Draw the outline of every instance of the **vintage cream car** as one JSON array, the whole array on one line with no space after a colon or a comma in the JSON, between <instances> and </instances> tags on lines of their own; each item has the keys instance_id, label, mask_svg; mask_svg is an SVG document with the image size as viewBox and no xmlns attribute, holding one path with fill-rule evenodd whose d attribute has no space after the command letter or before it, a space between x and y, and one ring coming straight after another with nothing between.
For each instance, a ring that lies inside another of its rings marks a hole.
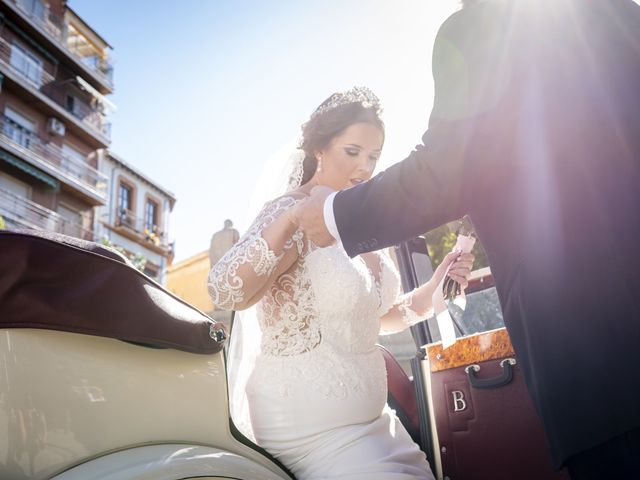
<instances>
[{"instance_id":1,"label":"vintage cream car","mask_svg":"<svg viewBox=\"0 0 640 480\"><path fill-rule=\"evenodd\" d=\"M0 232L0 441L0 479L54 479L58 480L231 478L280 480L291 478L285 470L254 445L248 445L236 434L229 420L223 346L227 333L202 313L189 306L128 265L118 254L94 244L60 236L47 238L31 233Z\"/></svg>"},{"instance_id":2,"label":"vintage cream car","mask_svg":"<svg viewBox=\"0 0 640 480\"><path fill-rule=\"evenodd\" d=\"M294 478L282 465L239 433L230 421L225 364L225 329L127 264L117 253L96 244L54 234L0 231L0 479L110 480L249 479L280 480ZM412 362L413 380L409 379L386 350L390 404L427 455L436 476L441 479L550 479L563 477L551 471L541 431L528 401L505 329L467 335L446 351L430 337L428 321L411 329L419 349ZM406 289L419 284L424 256L419 242L409 242L397 250ZM473 283L481 296L491 284L490 276L479 276ZM495 312L484 307L483 315L496 316Z\"/></svg>"}]
</instances>

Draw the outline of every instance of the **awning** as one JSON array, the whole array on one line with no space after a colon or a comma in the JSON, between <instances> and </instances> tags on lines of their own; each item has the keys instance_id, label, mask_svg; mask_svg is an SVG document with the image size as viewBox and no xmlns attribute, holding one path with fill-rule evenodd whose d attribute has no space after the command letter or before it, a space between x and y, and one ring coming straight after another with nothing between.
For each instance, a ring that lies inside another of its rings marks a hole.
<instances>
[{"instance_id":1,"label":"awning","mask_svg":"<svg viewBox=\"0 0 640 480\"><path fill-rule=\"evenodd\" d=\"M30 175L34 177L53 188L56 193L60 188L60 182L52 177L22 160L3 150L0 150L0 158L10 164Z\"/></svg>"},{"instance_id":2,"label":"awning","mask_svg":"<svg viewBox=\"0 0 640 480\"><path fill-rule=\"evenodd\" d=\"M104 107L114 113L117 109L116 105L99 92L87 82L79 76L76 76L76 80L81 87L99 101Z\"/></svg>"}]
</instances>

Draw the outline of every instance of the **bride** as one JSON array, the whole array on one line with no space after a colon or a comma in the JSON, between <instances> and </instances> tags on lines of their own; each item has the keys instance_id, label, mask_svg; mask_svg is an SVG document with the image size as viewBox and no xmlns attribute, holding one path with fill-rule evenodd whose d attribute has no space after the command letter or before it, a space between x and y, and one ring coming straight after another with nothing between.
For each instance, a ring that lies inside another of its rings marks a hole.
<instances>
[{"instance_id":1,"label":"bride","mask_svg":"<svg viewBox=\"0 0 640 480\"><path fill-rule=\"evenodd\" d=\"M240 360L251 365L240 396L247 398L250 423L243 431L290 469L300 479L433 479L425 455L411 439L392 410L386 405L387 389L384 359L375 345L378 334L396 333L424 319L431 307L432 294L446 273L464 287L474 260L472 254L449 253L428 283L406 294L401 294L399 275L391 259L379 251L350 259L339 246L318 249L295 224L296 208L318 184L340 190L370 179L383 147L384 130L378 98L368 89L356 87L346 92L333 94L315 110L302 130L302 139L287 192L267 202L246 234L210 271L207 287L216 307L239 311L255 307L257 325L252 329L242 316L232 332L232 343L240 335L262 335L255 349L241 351ZM232 410L238 411L241 399L232 394Z\"/></svg>"}]
</instances>

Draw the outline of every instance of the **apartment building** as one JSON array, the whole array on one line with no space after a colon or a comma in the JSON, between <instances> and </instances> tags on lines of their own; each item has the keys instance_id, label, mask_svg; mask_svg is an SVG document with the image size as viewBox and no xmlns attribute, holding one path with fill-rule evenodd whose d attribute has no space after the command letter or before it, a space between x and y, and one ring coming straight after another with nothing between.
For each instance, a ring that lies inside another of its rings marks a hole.
<instances>
[{"instance_id":1,"label":"apartment building","mask_svg":"<svg viewBox=\"0 0 640 480\"><path fill-rule=\"evenodd\" d=\"M65 0L0 0L0 214L8 228L31 228L51 230L95 241L95 208L107 204L109 178L99 168L100 159L110 142L109 113L116 108L106 97L113 91L113 71L110 61L111 46L69 7Z\"/></svg>"},{"instance_id":2,"label":"apartment building","mask_svg":"<svg viewBox=\"0 0 640 480\"><path fill-rule=\"evenodd\" d=\"M130 256L143 259L141 267L145 274L164 284L166 280L166 271L173 257L174 247L168 236L170 214L176 202L175 195L164 188L111 151L105 151L100 160L100 173L105 177L109 187L107 204L96 207L96 237L98 241L108 240L109 244L122 248Z\"/></svg>"}]
</instances>

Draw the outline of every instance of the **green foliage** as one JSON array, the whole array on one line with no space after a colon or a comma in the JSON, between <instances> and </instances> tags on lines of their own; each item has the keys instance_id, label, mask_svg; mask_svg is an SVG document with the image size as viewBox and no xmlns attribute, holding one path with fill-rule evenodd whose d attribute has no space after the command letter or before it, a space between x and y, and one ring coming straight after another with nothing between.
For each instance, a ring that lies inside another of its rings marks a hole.
<instances>
[{"instance_id":1,"label":"green foliage","mask_svg":"<svg viewBox=\"0 0 640 480\"><path fill-rule=\"evenodd\" d=\"M454 221L430 231L424 235L433 265L434 269L439 265L447 254L452 250L456 243L457 233L460 225L460 221ZM477 240L472 251L475 256L474 270L489 266L488 260L486 254L479 241Z\"/></svg>"},{"instance_id":2,"label":"green foliage","mask_svg":"<svg viewBox=\"0 0 640 480\"><path fill-rule=\"evenodd\" d=\"M133 254L126 251L123 247L112 244L108 238L103 237L101 242L103 245L113 249L117 251L127 258L131 262L135 268L141 272L144 272L147 260L142 254L138 253Z\"/></svg>"},{"instance_id":3,"label":"green foliage","mask_svg":"<svg viewBox=\"0 0 640 480\"><path fill-rule=\"evenodd\" d=\"M0 214L0 230L2 230L6 228L6 225L3 217Z\"/></svg>"}]
</instances>

